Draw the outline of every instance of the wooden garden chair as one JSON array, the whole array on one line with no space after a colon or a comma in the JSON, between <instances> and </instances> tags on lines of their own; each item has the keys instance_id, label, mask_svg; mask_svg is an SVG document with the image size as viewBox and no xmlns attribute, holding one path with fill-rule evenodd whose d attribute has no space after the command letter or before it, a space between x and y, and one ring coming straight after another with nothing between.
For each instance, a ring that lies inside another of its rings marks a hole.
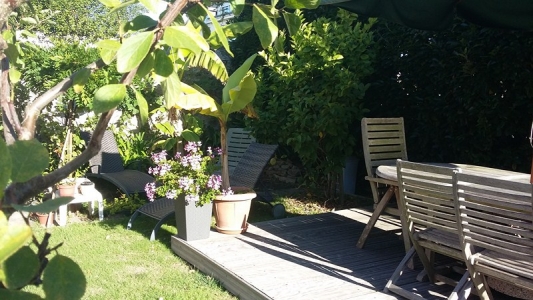
<instances>
[{"instance_id":1,"label":"wooden garden chair","mask_svg":"<svg viewBox=\"0 0 533 300\"><path fill-rule=\"evenodd\" d=\"M452 176L458 169L398 160L397 164L399 195L399 203L405 222L402 226L407 226L409 237L413 246L408 252L395 271L386 285L384 292L390 291L410 299L420 299L420 296L397 285L402 273L413 256L417 254L424 268L422 274L427 275L430 282L443 282L457 287L447 299L468 298L468 290L462 288L468 281L468 272L463 272L461 281L458 283L450 278L439 273L435 265L435 253L450 257L459 262L464 261L459 241L456 222L456 214L453 197ZM467 294L458 295L459 290Z\"/></svg>"},{"instance_id":2,"label":"wooden garden chair","mask_svg":"<svg viewBox=\"0 0 533 300\"><path fill-rule=\"evenodd\" d=\"M464 260L480 299L493 299L490 285L495 281L513 287L502 292L521 299L533 299L533 228L532 185L526 182L514 182L507 179L498 179L458 173L454 177L454 198L456 202L460 240L464 254ZM495 284L494 289L499 290Z\"/></svg>"},{"instance_id":3,"label":"wooden garden chair","mask_svg":"<svg viewBox=\"0 0 533 300\"><path fill-rule=\"evenodd\" d=\"M374 202L374 210L357 243L357 248L363 248L370 232L373 227L382 213L386 212L393 215L400 216L399 210L388 205L393 195L398 198L397 182L389 180L376 176L376 170L379 165L395 165L397 159L407 160L407 152L406 148L403 118L363 118L361 122L363 148L367 175L365 178L370 184ZM404 234L404 240L409 238ZM407 241L406 245L410 244Z\"/></svg>"}]
</instances>

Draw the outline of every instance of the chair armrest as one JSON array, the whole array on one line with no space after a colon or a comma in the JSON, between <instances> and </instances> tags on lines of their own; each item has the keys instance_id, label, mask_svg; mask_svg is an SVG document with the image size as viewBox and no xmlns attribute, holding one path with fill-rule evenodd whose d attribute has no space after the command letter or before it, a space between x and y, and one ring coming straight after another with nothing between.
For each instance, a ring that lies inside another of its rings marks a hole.
<instances>
[{"instance_id":1,"label":"chair armrest","mask_svg":"<svg viewBox=\"0 0 533 300\"><path fill-rule=\"evenodd\" d=\"M382 178L376 177L365 176L365 180L367 180L373 182L389 185L397 186L398 185L397 181L394 181Z\"/></svg>"}]
</instances>

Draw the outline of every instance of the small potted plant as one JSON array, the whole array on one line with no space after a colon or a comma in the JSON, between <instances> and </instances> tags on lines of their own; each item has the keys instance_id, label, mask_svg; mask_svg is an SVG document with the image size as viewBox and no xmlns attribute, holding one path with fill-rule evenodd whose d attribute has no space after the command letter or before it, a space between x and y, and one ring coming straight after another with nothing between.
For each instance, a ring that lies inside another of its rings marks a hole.
<instances>
[{"instance_id":1,"label":"small potted plant","mask_svg":"<svg viewBox=\"0 0 533 300\"><path fill-rule=\"evenodd\" d=\"M60 197L73 197L75 193L76 183L76 178L68 177L63 179L56 185Z\"/></svg>"},{"instance_id":2,"label":"small potted plant","mask_svg":"<svg viewBox=\"0 0 533 300\"><path fill-rule=\"evenodd\" d=\"M209 147L205 156L200 148L201 142L188 142L184 148L184 153L178 152L172 157L165 150L152 154L151 158L155 166L149 169L149 173L156 179L156 183L148 183L145 187L146 194L150 201L154 201L156 197L164 197L175 200L176 223L178 231L178 237L184 240L189 241L209 238L212 210L212 201L215 196L222 193L221 184L221 176L214 173L217 168L218 153L214 153Z\"/></svg>"}]
</instances>

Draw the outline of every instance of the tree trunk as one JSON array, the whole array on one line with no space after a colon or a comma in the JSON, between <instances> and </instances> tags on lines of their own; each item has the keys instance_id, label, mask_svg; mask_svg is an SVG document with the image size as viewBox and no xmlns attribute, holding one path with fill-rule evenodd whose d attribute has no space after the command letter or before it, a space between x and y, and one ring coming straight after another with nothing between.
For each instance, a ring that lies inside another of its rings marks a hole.
<instances>
[{"instance_id":1,"label":"tree trunk","mask_svg":"<svg viewBox=\"0 0 533 300\"><path fill-rule=\"evenodd\" d=\"M223 190L227 190L230 187L228 159L227 138L226 139L227 129L226 125L227 126L225 122L220 122L221 134L221 148L222 152L221 156L222 164L221 162L222 170L222 186Z\"/></svg>"}]
</instances>

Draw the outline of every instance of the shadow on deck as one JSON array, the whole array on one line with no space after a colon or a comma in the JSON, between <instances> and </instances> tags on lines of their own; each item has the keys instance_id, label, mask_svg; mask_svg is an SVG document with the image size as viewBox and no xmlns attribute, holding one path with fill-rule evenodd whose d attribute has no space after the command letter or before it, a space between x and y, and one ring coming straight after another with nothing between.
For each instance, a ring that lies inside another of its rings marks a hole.
<instances>
[{"instance_id":1,"label":"shadow on deck","mask_svg":"<svg viewBox=\"0 0 533 300\"><path fill-rule=\"evenodd\" d=\"M357 249L355 245L371 213L361 209L349 209L328 213L275 220L251 224L247 233L239 235L225 235L212 231L209 239L197 241L186 242L174 236L171 240L172 251L205 273L219 280L227 290L242 299L402 299L394 295L382 293L383 288L396 267L404 256L403 242L400 238L400 224L398 219L385 217L380 218L368 239L364 249ZM429 299L447 299L442 295L451 292L451 287L433 285L426 282L421 283L415 280L416 273L412 271L404 275L400 284L418 292L422 296Z\"/></svg>"}]
</instances>

